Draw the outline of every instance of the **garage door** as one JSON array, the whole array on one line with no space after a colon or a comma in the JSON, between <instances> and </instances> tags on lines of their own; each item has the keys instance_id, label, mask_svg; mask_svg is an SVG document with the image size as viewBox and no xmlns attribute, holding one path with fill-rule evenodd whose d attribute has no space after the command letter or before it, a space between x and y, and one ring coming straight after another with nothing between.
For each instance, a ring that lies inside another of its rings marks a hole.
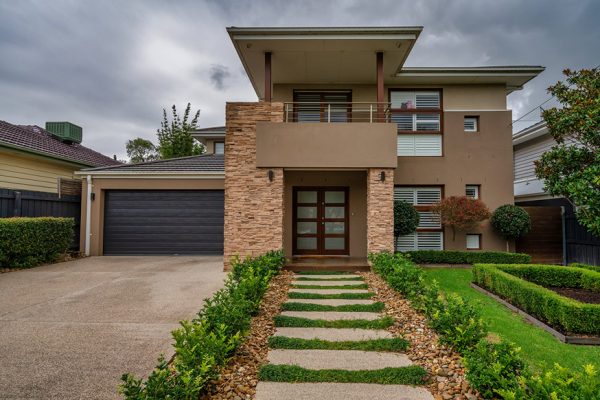
<instances>
[{"instance_id":1,"label":"garage door","mask_svg":"<svg viewBox=\"0 0 600 400\"><path fill-rule=\"evenodd\" d=\"M104 255L152 255L191 254L210 255L223 254L224 194L223 190L112 190L105 193L104 232Z\"/></svg>"}]
</instances>

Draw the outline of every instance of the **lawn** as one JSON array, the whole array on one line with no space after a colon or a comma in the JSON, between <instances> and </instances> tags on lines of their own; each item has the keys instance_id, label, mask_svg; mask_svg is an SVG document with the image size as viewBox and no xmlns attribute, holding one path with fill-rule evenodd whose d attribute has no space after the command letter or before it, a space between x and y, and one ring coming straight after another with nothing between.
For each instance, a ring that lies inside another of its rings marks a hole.
<instances>
[{"instance_id":1,"label":"lawn","mask_svg":"<svg viewBox=\"0 0 600 400\"><path fill-rule=\"evenodd\" d=\"M566 367L579 369L583 364L593 364L600 369L600 346L587 346L564 344L545 331L528 323L522 318L494 300L484 295L470 287L471 275L471 269L436 268L438 269L426 269L428 280L437 280L441 288L448 292L456 292L466 299L472 300L478 305L485 320L489 325L490 332L515 343L522 349L522 355L532 367L543 365L551 366L554 362Z\"/></svg>"}]
</instances>

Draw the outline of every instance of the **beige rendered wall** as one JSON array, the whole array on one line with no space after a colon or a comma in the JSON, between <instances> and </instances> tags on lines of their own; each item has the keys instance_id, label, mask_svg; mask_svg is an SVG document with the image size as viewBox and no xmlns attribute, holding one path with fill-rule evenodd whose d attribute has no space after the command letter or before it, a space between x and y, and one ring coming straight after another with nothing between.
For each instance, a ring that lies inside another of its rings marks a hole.
<instances>
[{"instance_id":1,"label":"beige rendered wall","mask_svg":"<svg viewBox=\"0 0 600 400\"><path fill-rule=\"evenodd\" d=\"M92 177L92 192L95 193L95 199L92 203L91 214L91 230L90 255L95 256L103 255L103 237L104 203L106 190L116 190L120 189L129 190L143 189L164 190L172 189L177 190L212 189L224 189L224 179L202 179L198 178L184 179L170 178L158 179L134 177L124 178L100 178ZM83 179L82 187L80 250L85 248L86 217L87 203L87 178Z\"/></svg>"},{"instance_id":2,"label":"beige rendered wall","mask_svg":"<svg viewBox=\"0 0 600 400\"><path fill-rule=\"evenodd\" d=\"M367 197L366 186L366 171L285 171L284 178L285 185L284 194L284 247L286 256L292 256L293 242L292 220L293 204L293 187L312 186L349 186L349 249L351 257L367 257L367 230L366 201Z\"/></svg>"},{"instance_id":3,"label":"beige rendered wall","mask_svg":"<svg viewBox=\"0 0 600 400\"><path fill-rule=\"evenodd\" d=\"M395 184L400 185L439 185L444 187L444 196L464 196L466 184L481 184L481 199L492 211L501 205L514 203L513 190L511 116L511 111L487 112L444 112L443 157L398 157L398 167L395 172ZM487 250L506 250L505 241L494 233L488 221L482 227L468 233L482 233L482 249ZM446 229L444 236L445 248L463 250L467 247L465 233L457 233L456 240L452 240L451 229ZM464 115L480 115L480 132L464 132L463 125Z\"/></svg>"},{"instance_id":4,"label":"beige rendered wall","mask_svg":"<svg viewBox=\"0 0 600 400\"><path fill-rule=\"evenodd\" d=\"M385 92L386 102L388 101L389 89L442 89L442 96L443 108L447 110L506 110L506 87L503 85L443 85L431 86L419 85L415 86L385 85ZM293 90L352 90L352 102L362 102L371 103L376 102L376 85L290 85L276 84L273 89L273 97L274 101L288 102L293 102Z\"/></svg>"},{"instance_id":5,"label":"beige rendered wall","mask_svg":"<svg viewBox=\"0 0 600 400\"><path fill-rule=\"evenodd\" d=\"M48 159L22 154L16 154L10 151L0 150L0 188L13 189L18 189L54 193L58 193L58 178L69 179L76 179L73 172L80 168L71 166L58 162L53 162Z\"/></svg>"}]
</instances>

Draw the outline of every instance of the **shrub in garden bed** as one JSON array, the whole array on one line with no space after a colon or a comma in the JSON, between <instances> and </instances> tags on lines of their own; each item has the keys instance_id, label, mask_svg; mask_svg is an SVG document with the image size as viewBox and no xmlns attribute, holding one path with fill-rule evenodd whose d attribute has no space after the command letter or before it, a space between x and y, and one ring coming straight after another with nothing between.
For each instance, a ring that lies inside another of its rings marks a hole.
<instances>
[{"instance_id":1,"label":"shrub in garden bed","mask_svg":"<svg viewBox=\"0 0 600 400\"><path fill-rule=\"evenodd\" d=\"M581 268L586 269L597 272L600 272L600 266L596 266L579 263L573 263L569 264L569 267Z\"/></svg>"},{"instance_id":2,"label":"shrub in garden bed","mask_svg":"<svg viewBox=\"0 0 600 400\"><path fill-rule=\"evenodd\" d=\"M257 314L261 300L268 288L269 280L276 275L284 264L285 259L282 251L272 251L262 256L233 261L232 270L226 279L225 286L214 294L212 298L205 300L204 307L193 321L181 321L181 327L173 332L175 355L171 364L167 363L162 356L154 370L145 381L128 374L123 375L120 390L126 399L160 399L164 398L183 399L197 399L208 381L216 378L221 367L225 365L243 339L250 326L251 317Z\"/></svg>"},{"instance_id":3,"label":"shrub in garden bed","mask_svg":"<svg viewBox=\"0 0 600 400\"><path fill-rule=\"evenodd\" d=\"M418 264L463 264L486 263L492 263L507 264L511 263L526 264L531 263L531 258L528 254L520 253L495 252L491 251L462 251L440 250L419 250L415 251L410 251L403 253L410 256L411 260Z\"/></svg>"},{"instance_id":4,"label":"shrub in garden bed","mask_svg":"<svg viewBox=\"0 0 600 400\"><path fill-rule=\"evenodd\" d=\"M0 219L0 267L13 268L26 268L45 263L56 261L61 255L66 253L72 240L74 223L73 218L37 217L35 218L6 218Z\"/></svg>"},{"instance_id":5,"label":"shrub in garden bed","mask_svg":"<svg viewBox=\"0 0 600 400\"><path fill-rule=\"evenodd\" d=\"M556 329L566 333L599 335L600 331L600 305L582 303L562 296L540 285L565 285L565 287L580 287L597 290L600 279L600 273L576 268L567 268L558 266L534 265L513 265L475 264L473 268L473 281L479 286L501 297L515 306L543 321Z\"/></svg>"}]
</instances>

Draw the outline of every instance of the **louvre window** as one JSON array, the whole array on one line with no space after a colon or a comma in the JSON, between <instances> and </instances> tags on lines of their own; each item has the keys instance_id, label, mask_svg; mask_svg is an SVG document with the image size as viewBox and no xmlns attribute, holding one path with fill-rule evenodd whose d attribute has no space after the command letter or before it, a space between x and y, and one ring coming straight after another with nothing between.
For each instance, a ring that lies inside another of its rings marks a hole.
<instances>
[{"instance_id":1,"label":"louvre window","mask_svg":"<svg viewBox=\"0 0 600 400\"><path fill-rule=\"evenodd\" d=\"M428 134L399 134L397 138L397 156L442 156L442 136L437 134L436 135Z\"/></svg>"},{"instance_id":2,"label":"louvre window","mask_svg":"<svg viewBox=\"0 0 600 400\"><path fill-rule=\"evenodd\" d=\"M467 185L465 189L465 195L470 198L475 199L479 199L480 197L480 189L479 185Z\"/></svg>"},{"instance_id":3,"label":"louvre window","mask_svg":"<svg viewBox=\"0 0 600 400\"><path fill-rule=\"evenodd\" d=\"M464 131L469 132L477 132L479 129L479 118L475 116L465 116L464 119Z\"/></svg>"},{"instance_id":4,"label":"louvre window","mask_svg":"<svg viewBox=\"0 0 600 400\"><path fill-rule=\"evenodd\" d=\"M419 213L420 219L419 225L415 233L399 237L397 244L397 250L401 251L416 250L439 250L443 249L443 235L441 221L438 215L431 211L431 206L441 200L442 196L442 191L441 187L395 187L394 192L394 201L404 201L414 206Z\"/></svg>"},{"instance_id":5,"label":"louvre window","mask_svg":"<svg viewBox=\"0 0 600 400\"><path fill-rule=\"evenodd\" d=\"M299 122L349 122L351 111L351 91L328 91L324 92L316 91L294 91L294 121Z\"/></svg>"}]
</instances>

